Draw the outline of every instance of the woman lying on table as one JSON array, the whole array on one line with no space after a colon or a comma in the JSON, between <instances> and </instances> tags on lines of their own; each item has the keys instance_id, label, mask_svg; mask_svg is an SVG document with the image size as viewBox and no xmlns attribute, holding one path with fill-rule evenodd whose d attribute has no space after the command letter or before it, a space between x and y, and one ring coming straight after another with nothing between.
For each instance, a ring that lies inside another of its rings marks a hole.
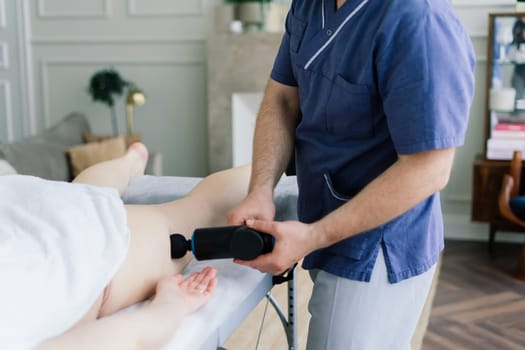
<instances>
[{"instance_id":1,"label":"woman lying on table","mask_svg":"<svg viewBox=\"0 0 525 350\"><path fill-rule=\"evenodd\" d=\"M78 175L72 183L49 181L30 176L18 175L0 177L0 347L4 349L125 349L158 348L168 340L184 317L206 303L217 282L214 269L208 267L183 279L180 273L189 261L190 255L174 261L170 256L169 234L177 231L189 237L195 228L203 226L225 225L227 211L246 195L250 168L242 167L213 174L202 180L185 198L160 205L124 205L120 198L132 177L143 175L148 155L146 147L140 143L134 143L123 157L94 165ZM147 299L154 298L139 308L120 313L115 312Z\"/></svg>"}]
</instances>

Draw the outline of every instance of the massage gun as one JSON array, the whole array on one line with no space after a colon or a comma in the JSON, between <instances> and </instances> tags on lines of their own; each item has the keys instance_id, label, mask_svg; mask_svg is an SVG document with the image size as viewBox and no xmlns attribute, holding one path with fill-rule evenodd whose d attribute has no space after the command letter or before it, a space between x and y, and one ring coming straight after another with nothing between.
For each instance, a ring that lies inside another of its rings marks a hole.
<instances>
[{"instance_id":1,"label":"massage gun","mask_svg":"<svg viewBox=\"0 0 525 350\"><path fill-rule=\"evenodd\" d=\"M274 243L274 239L271 235L254 230L245 226L225 226L221 227L200 228L195 230L191 238L187 240L182 234L174 234L170 235L171 250L171 258L174 259L183 257L187 251L191 251L197 260L203 260L227 258L235 258L243 260L252 260L262 254L268 253L272 251Z\"/></svg>"}]
</instances>

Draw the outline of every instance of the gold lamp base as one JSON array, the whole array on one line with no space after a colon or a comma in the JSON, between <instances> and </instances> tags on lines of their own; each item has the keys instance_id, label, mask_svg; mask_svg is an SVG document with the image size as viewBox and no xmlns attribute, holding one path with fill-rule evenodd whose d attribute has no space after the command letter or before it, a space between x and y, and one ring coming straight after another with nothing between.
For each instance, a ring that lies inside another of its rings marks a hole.
<instances>
[{"instance_id":1,"label":"gold lamp base","mask_svg":"<svg viewBox=\"0 0 525 350\"><path fill-rule=\"evenodd\" d=\"M146 100L145 94L139 89L135 87L129 89L126 100L126 107L127 127L127 131L128 135L134 134L134 106L140 106L145 104Z\"/></svg>"}]
</instances>

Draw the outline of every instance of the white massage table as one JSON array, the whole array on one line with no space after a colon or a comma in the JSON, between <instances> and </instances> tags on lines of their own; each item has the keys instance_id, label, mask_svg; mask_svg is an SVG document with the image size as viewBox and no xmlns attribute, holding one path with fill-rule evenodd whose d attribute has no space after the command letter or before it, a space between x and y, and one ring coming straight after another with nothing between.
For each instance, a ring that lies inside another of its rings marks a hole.
<instances>
[{"instance_id":1,"label":"white massage table","mask_svg":"<svg viewBox=\"0 0 525 350\"><path fill-rule=\"evenodd\" d=\"M280 282L278 277L261 273L253 269L232 263L230 258L220 260L192 261L184 271L188 273L201 269L205 266L214 266L218 271L218 284L209 302L203 307L188 317L164 349L169 350L193 349L208 350L219 349L243 320L259 303L266 296L277 312L284 327L290 350L297 349L296 342L295 283L293 271L289 274L288 287L288 311L285 315L272 297L270 292L275 282ZM123 198L126 203L134 204L161 203L182 197L192 189L201 178L160 176L144 176L133 180ZM292 176L281 179L275 190L276 220L292 220L297 218L296 210L297 194L296 178Z\"/></svg>"}]
</instances>

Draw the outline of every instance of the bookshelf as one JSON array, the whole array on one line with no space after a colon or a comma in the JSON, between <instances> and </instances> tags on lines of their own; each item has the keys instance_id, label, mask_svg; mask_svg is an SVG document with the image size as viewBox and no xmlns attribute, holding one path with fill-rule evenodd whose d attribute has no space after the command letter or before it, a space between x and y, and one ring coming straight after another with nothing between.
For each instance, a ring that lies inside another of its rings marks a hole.
<instances>
[{"instance_id":1,"label":"bookshelf","mask_svg":"<svg viewBox=\"0 0 525 350\"><path fill-rule=\"evenodd\" d=\"M510 160L514 150L522 150L525 154L525 110L516 108L516 110L511 112L503 112L491 109L490 114L490 136L486 141L486 158L490 160ZM520 102L517 100L516 105ZM525 105L525 98L523 101Z\"/></svg>"},{"instance_id":2,"label":"bookshelf","mask_svg":"<svg viewBox=\"0 0 525 350\"><path fill-rule=\"evenodd\" d=\"M487 50L487 76L486 84L484 153L477 156L473 163L473 180L471 212L471 221L489 223L489 240L493 242L495 233L499 230L512 231L522 230L502 218L499 213L498 202L498 197L503 176L509 170L510 162L514 149L522 149L525 153L525 38L517 45L514 36L516 25L521 26L525 34L525 22L518 24L522 17L525 18L525 13L490 13L489 18L489 32ZM523 85L521 85L521 73L523 73Z\"/></svg>"},{"instance_id":3,"label":"bookshelf","mask_svg":"<svg viewBox=\"0 0 525 350\"><path fill-rule=\"evenodd\" d=\"M489 13L489 30L487 50L487 69L485 115L485 157L489 160L510 160L515 149L525 150L525 13Z\"/></svg>"}]
</instances>

